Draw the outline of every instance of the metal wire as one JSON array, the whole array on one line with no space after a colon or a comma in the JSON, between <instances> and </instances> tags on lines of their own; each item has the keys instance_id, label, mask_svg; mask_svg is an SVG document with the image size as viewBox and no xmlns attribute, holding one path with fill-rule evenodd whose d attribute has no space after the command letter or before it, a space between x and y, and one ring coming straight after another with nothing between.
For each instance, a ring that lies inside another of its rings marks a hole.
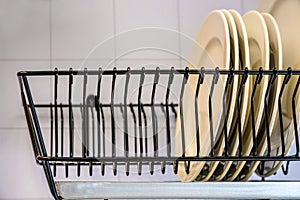
<instances>
[{"instance_id":1,"label":"metal wire","mask_svg":"<svg viewBox=\"0 0 300 200\"><path fill-rule=\"evenodd\" d=\"M293 116L291 120L295 133L296 153L292 155L288 154L285 140L282 98L286 87L290 87L289 81L292 76L300 76L300 71L294 71L290 68L286 70L236 70L204 69L196 70L187 68L178 70L174 68L149 70L144 68L137 70L130 69L124 70L104 70L100 68L96 70L89 70L85 69L81 71L71 69L67 70L41 71L24 71L18 72L22 100L32 145L37 162L43 166L53 196L59 198L53 182L58 167L65 167L65 176L69 177L69 166L77 166L77 175L81 176L81 166L88 166L89 173L92 177L94 166L100 166L100 174L105 175L105 165L112 165L113 175L117 174L117 165L124 165L127 177L134 166L139 175L143 174L144 165L148 165L150 174L154 174L154 166L160 165L161 173L165 173L167 165L173 165L173 172L177 174L179 163L185 163L186 173L190 172L190 162L198 161L289 161L283 172L288 173L288 165L290 161L300 161L299 152L298 118L297 101L300 79L299 77L291 98ZM270 108L268 101L273 83L277 76L284 77L279 96L273 102L278 101L279 120L281 139L280 146L282 151L280 156L270 156L272 142L268 119ZM234 76L240 76L241 83L237 93L238 97L235 111L238 115L236 123L238 130L233 132L239 138L238 143L239 155L229 156L229 142L227 124L226 94L231 92L229 86ZM243 85L251 78L256 80L251 91L251 109L250 118L252 126L251 134L253 143L251 156L242 155L244 143L241 127L241 97L243 92ZM213 99L218 93L215 86L220 83L220 76L226 77L226 85L223 89L225 93L223 97L222 112L224 120L221 124L224 134L225 143L223 156L216 156L213 150L219 140L215 136L213 120L214 115L213 111L214 105ZM43 102L34 102L27 77L44 77L54 78L54 98L47 103ZM194 96L188 100L195 109L192 115L195 122L195 133L186 132L187 123L184 116L183 103L186 86L192 75L196 77ZM264 98L264 119L254 119L256 90L262 78L271 77ZM204 141L200 142L202 133L200 125L202 115L197 115L204 107L208 107L210 140L206 144L211 148L208 155L203 154L200 150ZM264 120L266 133L263 137L267 137L267 156L257 156L257 134L255 128L256 120ZM36 110L45 110L49 113L50 135L49 145L44 142L45 136ZM74 77L82 77L81 87L82 97L81 102L74 102ZM62 77L68 77L68 85L66 93L67 102L59 102L59 91ZM208 77L212 77L207 104L199 105L198 101L202 96L201 89L206 86ZM191 133L196 140L195 147L195 155L187 156L186 149L190 147L186 138ZM121 77L125 77L121 102L116 102L115 96L120 95L116 83ZM174 142L180 133L180 155L176 155ZM176 130L173 126L176 122L178 105L180 109L180 130ZM81 125L81 142L75 136L75 127ZM160 128L160 122L165 122L163 129L164 141L159 140ZM144 89L147 85L145 79L150 77L152 89L150 92ZM136 98L128 98L134 91L129 85L137 85ZM87 81L93 77L97 79L96 86ZM172 92L178 92L179 99L172 98ZM80 154L75 150L79 142L81 146ZM122 124L122 137L118 133L120 124ZM80 116L81 122L76 121L76 114ZM122 115L121 121L117 116L119 111ZM103 101L104 97L110 97L108 102ZM119 149L123 152L122 156L118 155ZM157 86L163 86L164 92ZM89 94L91 88L95 93ZM67 133L65 128L69 125ZM53 165L53 171L49 168ZM50 154L46 153L48 148ZM140 78L137 82L135 78ZM165 154L161 153L165 149Z\"/></svg>"}]
</instances>

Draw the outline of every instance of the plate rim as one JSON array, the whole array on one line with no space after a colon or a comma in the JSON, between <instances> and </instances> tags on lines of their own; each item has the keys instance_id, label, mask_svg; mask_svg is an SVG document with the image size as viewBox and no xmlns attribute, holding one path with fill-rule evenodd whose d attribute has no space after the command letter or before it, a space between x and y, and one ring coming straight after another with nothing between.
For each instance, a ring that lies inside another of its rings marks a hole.
<instances>
[{"instance_id":1,"label":"plate rim","mask_svg":"<svg viewBox=\"0 0 300 200\"><path fill-rule=\"evenodd\" d=\"M218 10L213 10L206 18L203 22L199 31L196 37L195 41L199 44L203 43L203 38L200 36L204 34L204 33L208 31L209 30L204 30L206 24L210 21L212 17L216 17L220 22L222 25L222 27L217 27L218 29L222 29L226 36L222 35L223 38L227 38L226 40L222 39L225 45L224 49L225 51L225 65L229 66L230 49L229 36L229 30L226 18L222 12ZM200 162L191 162L189 175L187 174L185 170L184 163L178 163L178 175L181 181L186 182L194 181L198 176L203 167L205 162L204 161ZM178 114L176 125L176 136L175 141L178 136L177 135L177 134L181 134L180 125L180 117ZM220 37L220 34L221 33L215 33L214 31L214 35L209 35L209 39L205 39L208 40L212 40L214 36L215 37ZM186 147L185 151L189 151L186 149L190 148L192 152L196 152L195 148L191 149L194 145L190 145L190 147ZM205 133L207 134L202 133L201 135L210 135L209 131L205 131L209 133ZM220 119L218 124L217 127L221 124ZM195 137L192 138L194 138L192 143L195 143ZM180 107L178 107L178 111L180 112ZM192 77L190 77L188 81L190 81ZM219 118L222 115L221 112ZM202 139L200 143L203 143ZM185 112L184 110L183 113Z\"/></svg>"}]
</instances>

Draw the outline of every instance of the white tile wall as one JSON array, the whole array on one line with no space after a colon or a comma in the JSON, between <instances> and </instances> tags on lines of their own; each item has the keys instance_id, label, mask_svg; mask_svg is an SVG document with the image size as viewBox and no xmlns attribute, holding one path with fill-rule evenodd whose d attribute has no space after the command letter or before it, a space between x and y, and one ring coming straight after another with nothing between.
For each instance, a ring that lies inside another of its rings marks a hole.
<instances>
[{"instance_id":1,"label":"white tile wall","mask_svg":"<svg viewBox=\"0 0 300 200\"><path fill-rule=\"evenodd\" d=\"M12 61L1 61L0 59L0 64L2 71L0 75L1 85L0 83L1 99L0 109L2 114L0 116L0 128L14 129L19 128L26 128L27 126L22 106L20 91L17 75L18 71L31 69L32 70L40 70L44 69L49 70L49 61L30 61L26 60ZM49 89L50 85L50 80L46 81L40 79L32 82L32 92L35 96L34 100L39 101L46 103L50 97Z\"/></svg>"},{"instance_id":2,"label":"white tile wall","mask_svg":"<svg viewBox=\"0 0 300 200\"><path fill-rule=\"evenodd\" d=\"M166 52L178 52L178 36L177 32L178 28L177 13L177 2L173 0L161 1L157 0L151 1L127 0L116 0L115 5L116 26L115 29L117 35L116 40L116 53L118 57L128 52L127 58L171 58L178 57Z\"/></svg>"},{"instance_id":3,"label":"white tile wall","mask_svg":"<svg viewBox=\"0 0 300 200\"><path fill-rule=\"evenodd\" d=\"M114 59L113 58L111 59L101 59L97 60L91 59L83 60L77 59L79 60L56 60L52 61L53 65L52 66L52 70L55 67L62 70L69 70L69 68L73 68L75 70L82 70L85 68L97 70L100 66L103 70L106 69L111 69L114 67L113 63Z\"/></svg>"},{"instance_id":4,"label":"white tile wall","mask_svg":"<svg viewBox=\"0 0 300 200\"><path fill-rule=\"evenodd\" d=\"M0 13L0 22L1 26L0 31L1 36L0 39L1 48L0 49L0 59L48 59L50 52L49 12L49 6L50 1L36 0L32 0L28 1L24 0L19 1L1 0L0 5L1 12Z\"/></svg>"},{"instance_id":5,"label":"white tile wall","mask_svg":"<svg viewBox=\"0 0 300 200\"><path fill-rule=\"evenodd\" d=\"M187 56L191 48L188 43L184 43L183 37L195 37L203 20L211 10L222 8L231 8L243 13L256 7L257 1L243 0L228 0L224 1L212 0L192 0L188 1L178 0L161 1L157 0L146 0L142 1L134 0L33 0L0 0L0 67L1 71L0 78L0 91L1 95L0 114L0 158L1 162L0 177L0 199L50 199L51 197L42 169L36 165L34 161L24 115L21 104L16 74L20 70L37 70L58 68L65 69L72 67L79 70L86 66L95 69L101 66L105 69L116 65L120 68L132 67L136 68L142 65L166 67L171 66L179 67L185 65L179 55ZM52 89L51 80L43 81L33 82L33 90L37 92L34 99L46 102L54 96L43 88ZM123 174L111 180L128 180ZM42 119L48 119L47 115L42 114ZM60 95L63 95L64 91L60 91ZM50 125L45 123L45 127Z\"/></svg>"},{"instance_id":6,"label":"white tile wall","mask_svg":"<svg viewBox=\"0 0 300 200\"><path fill-rule=\"evenodd\" d=\"M113 40L105 42L108 38L113 36L113 18L112 5L113 1L101 0L90 0L86 1L78 0L56 0L51 2L51 19L52 51L52 55L54 59L83 59L91 55L94 59L113 58ZM90 55L89 54L94 48L98 49ZM96 47L103 42L105 46Z\"/></svg>"},{"instance_id":7,"label":"white tile wall","mask_svg":"<svg viewBox=\"0 0 300 200\"><path fill-rule=\"evenodd\" d=\"M0 129L0 143L1 149L0 153L1 165L0 175L1 179L0 184L0 198L3 199L49 199L50 194L42 168L37 165L34 158L29 136L28 135L28 131L25 129L18 129L20 130L12 129L11 130L5 129Z\"/></svg>"}]
</instances>

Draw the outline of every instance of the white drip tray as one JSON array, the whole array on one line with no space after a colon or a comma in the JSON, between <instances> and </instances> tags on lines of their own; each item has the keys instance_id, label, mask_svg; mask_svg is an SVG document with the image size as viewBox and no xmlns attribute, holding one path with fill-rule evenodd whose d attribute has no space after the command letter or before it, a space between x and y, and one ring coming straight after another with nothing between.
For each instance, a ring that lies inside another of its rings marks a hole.
<instances>
[{"instance_id":1,"label":"white drip tray","mask_svg":"<svg viewBox=\"0 0 300 200\"><path fill-rule=\"evenodd\" d=\"M300 182L194 182L190 183L174 182L154 182L150 183L140 182L103 182L89 181L85 182L81 181L62 181L56 183L59 195L66 199L156 199L161 198L176 199L180 198L215 199L300 199Z\"/></svg>"}]
</instances>

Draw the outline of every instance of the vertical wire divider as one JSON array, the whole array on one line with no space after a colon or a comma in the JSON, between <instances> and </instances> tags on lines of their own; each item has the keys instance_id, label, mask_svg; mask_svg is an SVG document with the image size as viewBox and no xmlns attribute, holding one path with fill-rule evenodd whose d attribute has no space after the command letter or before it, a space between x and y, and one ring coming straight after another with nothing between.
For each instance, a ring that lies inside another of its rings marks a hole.
<instances>
[{"instance_id":1,"label":"vertical wire divider","mask_svg":"<svg viewBox=\"0 0 300 200\"><path fill-rule=\"evenodd\" d=\"M185 74L184 72L181 88L180 97L179 101L180 107L180 115L181 133L181 141L182 153L182 157L185 157L185 135L184 124L183 107L183 97L185 89L185 87L188 81L189 75L189 69L187 66L185 69ZM188 160L188 163L184 162L185 164L185 170L188 175L189 173L190 163ZM175 167L177 168L178 167L178 163L175 163ZM177 174L177 170L176 168L176 172Z\"/></svg>"},{"instance_id":2,"label":"vertical wire divider","mask_svg":"<svg viewBox=\"0 0 300 200\"><path fill-rule=\"evenodd\" d=\"M161 161L161 170L162 174L165 174L166 166L166 161ZM165 112L165 107L161 101L160 108L161 106L161 110L167 120L166 110ZM167 149L168 147L168 142L167 144ZM168 154L167 155L168 157Z\"/></svg>"},{"instance_id":3,"label":"vertical wire divider","mask_svg":"<svg viewBox=\"0 0 300 200\"><path fill-rule=\"evenodd\" d=\"M292 73L292 70L289 66L288 71L289 72L285 75L280 91L278 99L279 116L280 127L281 139L282 152L282 156L284 156L285 152L285 146L284 135L283 122L282 105L281 101L282 97L285 87L288 83L291 77Z\"/></svg>"},{"instance_id":4,"label":"vertical wire divider","mask_svg":"<svg viewBox=\"0 0 300 200\"><path fill-rule=\"evenodd\" d=\"M253 148L253 152L257 152L257 147L256 130L257 132L255 125L255 116L254 103L256 91L257 87L260 83L262 79L262 68L260 68L259 71L260 73L257 74L254 85L251 96L251 114L252 130L252 134ZM243 147L239 146L239 155L241 158L242 154L242 148ZM239 144L243 142L241 141L239 141Z\"/></svg>"},{"instance_id":5,"label":"vertical wire divider","mask_svg":"<svg viewBox=\"0 0 300 200\"><path fill-rule=\"evenodd\" d=\"M227 124L228 110L230 106L229 105L227 109L227 97L229 86L232 82L234 72L232 67L231 69L230 67L230 72L227 77L226 83L223 96L223 111L224 125L223 127L224 135L225 146L224 151L225 151L224 156L227 157L228 155L228 135Z\"/></svg>"},{"instance_id":6,"label":"vertical wire divider","mask_svg":"<svg viewBox=\"0 0 300 200\"><path fill-rule=\"evenodd\" d=\"M128 87L130 79L130 69L128 66L127 70L125 83L124 98L124 110L123 114L124 132L124 155L127 159L129 154L129 149L128 126L128 115L127 111L128 103L127 105ZM129 162L125 162L125 167L126 175L129 176L130 164ZM122 109L122 106L121 107Z\"/></svg>"},{"instance_id":7,"label":"vertical wire divider","mask_svg":"<svg viewBox=\"0 0 300 200\"><path fill-rule=\"evenodd\" d=\"M98 74L97 89L95 99L95 108L97 115L97 157L100 158L101 154L101 141L100 124L100 91L102 76L102 68L99 68L98 70Z\"/></svg>"},{"instance_id":8,"label":"vertical wire divider","mask_svg":"<svg viewBox=\"0 0 300 200\"><path fill-rule=\"evenodd\" d=\"M145 155L147 158L148 154L148 132L147 128L148 130L148 125L146 113L144 107L143 103L141 106L142 114L143 114L144 126L144 135L145 139L144 143L145 149Z\"/></svg>"},{"instance_id":9,"label":"vertical wire divider","mask_svg":"<svg viewBox=\"0 0 300 200\"><path fill-rule=\"evenodd\" d=\"M102 121L102 131L103 135L102 133L103 136L102 141L103 157L104 159L106 156L106 151L105 147L106 149L105 140L105 119L104 115L105 117L102 104L101 102L99 105L100 106L100 110ZM105 173L105 162L102 162L101 165L101 173L103 177Z\"/></svg>"},{"instance_id":10,"label":"vertical wire divider","mask_svg":"<svg viewBox=\"0 0 300 200\"><path fill-rule=\"evenodd\" d=\"M120 110L123 120L123 125L124 123L124 109L123 111L124 107L123 109L124 105L123 107L121 102L119 107L120 109ZM129 167L128 170L128 176L126 170L128 166L127 165L127 161L126 160L124 161L125 165L125 172L128 177L129 175ZM126 157L125 152L124 153L124 157ZM125 141L124 139L124 143L125 145ZM124 148L125 150L125 147Z\"/></svg>"},{"instance_id":11,"label":"vertical wire divider","mask_svg":"<svg viewBox=\"0 0 300 200\"><path fill-rule=\"evenodd\" d=\"M90 107L92 119L92 137L93 155L94 159L96 157L96 153L95 140L96 140L95 135L95 124L94 109L93 110L95 103L95 96L93 95L90 96L92 97ZM93 162L90 162L90 176L92 176L93 170Z\"/></svg>"},{"instance_id":12,"label":"vertical wire divider","mask_svg":"<svg viewBox=\"0 0 300 200\"><path fill-rule=\"evenodd\" d=\"M65 156L64 155L64 120L63 107L61 102L60 105L60 109L61 117L60 115L61 119L61 157Z\"/></svg>"},{"instance_id":13,"label":"vertical wire divider","mask_svg":"<svg viewBox=\"0 0 300 200\"><path fill-rule=\"evenodd\" d=\"M68 103L69 121L69 156L70 158L73 157L74 143L74 120L73 116L72 101L72 94L73 76L73 70L71 67L69 70L69 88ZM68 169L68 163L66 163L66 164L65 172L67 178L68 176L69 167Z\"/></svg>"},{"instance_id":14,"label":"vertical wire divider","mask_svg":"<svg viewBox=\"0 0 300 200\"><path fill-rule=\"evenodd\" d=\"M174 119L176 123L177 115L177 114L174 103L172 103L170 104L172 112L174 115ZM173 162L173 170L174 174L177 174L178 170L178 161L176 160L174 161Z\"/></svg>"},{"instance_id":15,"label":"vertical wire divider","mask_svg":"<svg viewBox=\"0 0 300 200\"><path fill-rule=\"evenodd\" d=\"M98 72L97 92L97 96L95 98L95 106L97 113L97 128L98 146L97 144L98 150L98 158L102 157L101 156L101 145L102 147L102 154L104 158L105 156L105 122L103 110L102 106L100 102L101 87L102 77L103 72L101 67L99 67ZM104 175L105 171L105 164L103 161L101 164L101 168L100 170L102 175ZM101 128L100 126L101 122L100 117L101 115L102 123L102 146L101 143Z\"/></svg>"},{"instance_id":16,"label":"vertical wire divider","mask_svg":"<svg viewBox=\"0 0 300 200\"><path fill-rule=\"evenodd\" d=\"M60 103L60 111L61 117L60 115L61 121L61 146L60 144L61 150L60 148L61 153L61 157L65 156L64 155L64 116L62 103ZM67 166L66 164L68 163L64 163L65 167L65 174L66 178L68 175Z\"/></svg>"},{"instance_id":17,"label":"vertical wire divider","mask_svg":"<svg viewBox=\"0 0 300 200\"><path fill-rule=\"evenodd\" d=\"M89 157L90 155L90 142L89 125L90 121L89 114L89 104L88 100L89 96L85 96L87 95L86 90L88 76L87 75L87 69L84 70L86 71L84 76L85 78L84 82L86 83L85 86L85 93L84 98L85 104L83 108L84 110L84 117L85 139L85 143L86 157Z\"/></svg>"},{"instance_id":18,"label":"vertical wire divider","mask_svg":"<svg viewBox=\"0 0 300 200\"><path fill-rule=\"evenodd\" d=\"M81 166L80 162L77 162L77 176L79 177L81 174ZM82 126L83 126L85 126L84 125L83 120L83 105L84 104L80 103L80 112L82 120ZM84 144L82 143L84 143L83 139L85 138L81 138L82 142L81 140L82 144L82 157L83 155L83 150ZM83 136L84 128L85 127L83 127L82 127L82 136Z\"/></svg>"},{"instance_id":19,"label":"vertical wire divider","mask_svg":"<svg viewBox=\"0 0 300 200\"><path fill-rule=\"evenodd\" d=\"M86 114L86 130L87 140L89 140L90 128L90 118L89 109L90 109L91 114L91 118L92 120L91 122L92 126L92 151L93 155L91 156L95 157L95 136L94 115L93 108L95 104L94 99L95 101L95 96L93 95L89 95L86 100L86 107L87 105ZM89 163L89 175L92 176L93 170L93 165L92 161L90 162ZM88 153L89 151L89 145L88 147Z\"/></svg>"},{"instance_id":20,"label":"vertical wire divider","mask_svg":"<svg viewBox=\"0 0 300 200\"><path fill-rule=\"evenodd\" d=\"M148 124L146 114L144 107L144 106L142 103L141 108L142 112L144 121L144 129L145 145L145 155L147 158L148 154L148 129L147 131L148 127ZM153 171L153 167L155 166L151 165L154 163L150 162L149 163L149 167L150 171L149 169L150 172ZM139 172L141 172L139 168L138 174L141 175L141 173Z\"/></svg>"},{"instance_id":21,"label":"vertical wire divider","mask_svg":"<svg viewBox=\"0 0 300 200\"><path fill-rule=\"evenodd\" d=\"M159 67L156 68L156 73L155 73L152 87L151 102L151 109L152 121L153 139L154 157L157 157L158 155L158 142L157 121L157 117L155 109L154 100L155 102L156 87L159 81ZM153 174L153 170L150 170L150 173ZM153 161L151 162L152 164L150 165L153 165Z\"/></svg>"},{"instance_id":22,"label":"vertical wire divider","mask_svg":"<svg viewBox=\"0 0 300 200\"><path fill-rule=\"evenodd\" d=\"M81 167L80 162L77 162L77 176L80 177L81 173Z\"/></svg>"},{"instance_id":23,"label":"vertical wire divider","mask_svg":"<svg viewBox=\"0 0 300 200\"><path fill-rule=\"evenodd\" d=\"M173 168L173 173L176 174L177 174L178 170L178 162L179 161L175 160L172 162ZM174 120L176 123L177 115L174 104L173 105L173 101L170 105L172 112L174 115Z\"/></svg>"},{"instance_id":24,"label":"vertical wire divider","mask_svg":"<svg viewBox=\"0 0 300 200\"><path fill-rule=\"evenodd\" d=\"M166 111L165 110L166 116L166 135L167 141L166 139L167 145L167 156L170 157L171 157L171 137L170 122L169 105L169 100L171 87L174 79L174 67L171 67L171 71L169 75L168 83L166 93L165 101Z\"/></svg>"},{"instance_id":25,"label":"vertical wire divider","mask_svg":"<svg viewBox=\"0 0 300 200\"><path fill-rule=\"evenodd\" d=\"M242 97L244 86L248 78L248 69L249 68L245 67L244 73L243 73L240 86L238 90L238 102L237 100L238 116L237 120L238 122L238 132L239 150L239 155L241 158L242 154L242 146L239 144L243 143L242 135L241 122L241 105ZM253 139L253 144L254 150L254 154L256 154L256 141L254 136Z\"/></svg>"},{"instance_id":26,"label":"vertical wire divider","mask_svg":"<svg viewBox=\"0 0 300 200\"><path fill-rule=\"evenodd\" d=\"M142 107L141 98L142 92L145 76L145 69L143 66L141 71L139 84L138 97L138 119L139 135L140 153L140 157L143 157L143 139L142 122ZM138 174L141 175L142 166L141 162L138 162L137 165L138 170Z\"/></svg>"},{"instance_id":27,"label":"vertical wire divider","mask_svg":"<svg viewBox=\"0 0 300 200\"><path fill-rule=\"evenodd\" d=\"M215 145L213 133L214 132L213 127L213 119L212 114L213 116L212 105L212 99L214 91L215 86L218 82L220 74L219 73L219 67L216 67L215 69L215 73L214 73L210 90L209 97L209 103L208 101L209 108L209 112L210 130L210 142L211 147L210 156L213 157L214 157L214 145Z\"/></svg>"},{"instance_id":28,"label":"vertical wire divider","mask_svg":"<svg viewBox=\"0 0 300 200\"><path fill-rule=\"evenodd\" d=\"M116 132L115 122L114 103L115 85L117 72L117 68L115 66L113 69L112 85L111 90L111 104L110 108L111 112L111 129L112 147L112 156L113 158L116 157L116 137L115 130ZM115 161L111 164L113 164L113 173L115 177L117 174L117 162Z\"/></svg>"},{"instance_id":29,"label":"vertical wire divider","mask_svg":"<svg viewBox=\"0 0 300 200\"><path fill-rule=\"evenodd\" d=\"M94 112L93 108L95 103L94 100L95 100L95 96L94 95L90 95L90 108L92 119L92 145L93 155L94 159L96 155L95 154L95 123ZM89 168L89 172L90 176L92 176L93 170L93 162L90 162Z\"/></svg>"},{"instance_id":30,"label":"vertical wire divider","mask_svg":"<svg viewBox=\"0 0 300 200\"><path fill-rule=\"evenodd\" d=\"M198 99L201 85L203 84L205 75L204 72L204 67L201 67L200 74L199 72L198 79L196 88L195 99L194 97L195 111L195 116L196 134L196 141L197 141L196 145L197 149L196 154L197 157L200 157L200 146L201 142L200 133L199 114Z\"/></svg>"},{"instance_id":31,"label":"vertical wire divider","mask_svg":"<svg viewBox=\"0 0 300 200\"><path fill-rule=\"evenodd\" d=\"M125 172L126 176L129 176L130 164L130 162L125 160L124 163L125 161ZM123 124L125 124L124 115L124 110L122 109L124 109L122 105L122 103L120 103L120 111L122 115L123 119ZM125 136L124 138L124 157L127 158L128 158L128 154L126 157L125 148L126 150L125 143ZM125 131L124 129L124 133L125 135Z\"/></svg>"},{"instance_id":32,"label":"vertical wire divider","mask_svg":"<svg viewBox=\"0 0 300 200\"><path fill-rule=\"evenodd\" d=\"M53 129L54 125L53 127L54 122L53 115L53 106L51 102L50 105L50 155L52 158L53 154L53 139L54 135L52 134L54 134Z\"/></svg>"},{"instance_id":33,"label":"vertical wire divider","mask_svg":"<svg viewBox=\"0 0 300 200\"><path fill-rule=\"evenodd\" d=\"M270 132L268 116L269 116L268 109L269 105L268 104L268 99L270 92L272 86L277 77L277 71L274 67L273 74L271 76L270 80L268 84L264 100L264 103L265 119L266 134L267 140L267 155L269 158L271 151L271 147Z\"/></svg>"},{"instance_id":34,"label":"vertical wire divider","mask_svg":"<svg viewBox=\"0 0 300 200\"><path fill-rule=\"evenodd\" d=\"M55 143L54 141L55 149L55 157L58 157L58 104L57 100L58 94L58 70L59 69L55 68L55 73L54 78L55 76L54 89L54 118L55 134ZM56 162L54 162L53 169L53 174L55 178L56 176Z\"/></svg>"},{"instance_id":35,"label":"vertical wire divider","mask_svg":"<svg viewBox=\"0 0 300 200\"><path fill-rule=\"evenodd\" d=\"M295 139L296 151L295 156L299 156L299 141L297 120L296 109L296 96L298 92L300 81L300 75L299 77L293 93L292 100L292 106L294 127L295 134L294 132Z\"/></svg>"},{"instance_id":36,"label":"vertical wire divider","mask_svg":"<svg viewBox=\"0 0 300 200\"><path fill-rule=\"evenodd\" d=\"M289 167L290 161L287 161L286 164L285 168L284 165L281 165L281 168L284 175L287 175L289 171Z\"/></svg>"},{"instance_id":37,"label":"vertical wire divider","mask_svg":"<svg viewBox=\"0 0 300 200\"><path fill-rule=\"evenodd\" d=\"M131 113L132 113L132 116L134 124L134 154L136 158L137 156L137 127L136 129L137 123L136 117L132 103L129 104L129 105Z\"/></svg>"},{"instance_id":38,"label":"vertical wire divider","mask_svg":"<svg viewBox=\"0 0 300 200\"><path fill-rule=\"evenodd\" d=\"M250 83L250 80L248 80L248 76L249 74L248 69L249 68L245 67L244 72L242 76L241 82L238 90L237 107L238 114L237 121L237 126L234 127L234 131L232 132L236 133L236 128L239 130L237 130L239 146L238 149L239 150L238 155L240 157L242 157L243 153L242 150L242 146L243 140L242 136L241 119L241 106L242 96L245 83L246 85L247 79ZM254 133L253 136L253 153L255 156L256 152L256 138Z\"/></svg>"},{"instance_id":39,"label":"vertical wire divider","mask_svg":"<svg viewBox=\"0 0 300 200\"><path fill-rule=\"evenodd\" d=\"M263 161L260 163L260 167L259 165L257 171L258 173L261 177L261 181L265 181L265 179L266 177L262 175L264 175L265 161Z\"/></svg>"},{"instance_id":40,"label":"vertical wire divider","mask_svg":"<svg viewBox=\"0 0 300 200\"><path fill-rule=\"evenodd\" d=\"M152 90L151 99L151 105L152 117L153 135L153 141L154 153L154 157L157 157L158 155L158 138L157 133L158 135L157 128L157 117L154 102L155 104L156 88L159 81L159 66L158 68L157 66L156 71L154 78Z\"/></svg>"},{"instance_id":41,"label":"vertical wire divider","mask_svg":"<svg viewBox=\"0 0 300 200\"><path fill-rule=\"evenodd\" d=\"M94 158L96 156L95 151L96 153L95 149L96 151L95 140L95 123L94 110L93 110L95 102L94 103L95 97L94 95L91 95L92 98L91 99L90 109L92 118L92 144L93 156Z\"/></svg>"},{"instance_id":42,"label":"vertical wire divider","mask_svg":"<svg viewBox=\"0 0 300 200\"><path fill-rule=\"evenodd\" d=\"M295 99L299 85L300 81L300 77L299 77L294 90L292 98L292 108L294 124L295 133L296 147L296 156L298 156L299 150L299 145L298 134L297 123L296 110ZM281 165L281 168L284 175L287 175L289 170L289 161L286 162L286 167L283 166L285 165ZM283 131L282 130L281 134L281 141L283 141L282 145L285 150L284 138L283 133ZM285 76L284 83L282 84L286 85L290 78L290 76L286 77ZM282 117L280 120L280 125L282 128L280 129L283 130L283 126ZM286 150L282 151L282 155L280 156L284 156L285 152L285 151ZM288 68L288 70L291 74L291 68ZM281 104L280 106L280 114L281 112Z\"/></svg>"},{"instance_id":43,"label":"vertical wire divider","mask_svg":"<svg viewBox=\"0 0 300 200\"><path fill-rule=\"evenodd\" d=\"M31 111L33 119L34 124L35 126L39 144L42 156L47 156L47 152L45 144L43 138L41 129L37 115L35 108L34 101L33 101L30 89L27 78L26 76L22 76L23 81L25 90L27 95L27 97ZM42 163L45 174L47 178L47 182L49 186L52 196L57 199L62 199L58 194L56 189L50 166L49 163L49 161L43 161Z\"/></svg>"},{"instance_id":44,"label":"vertical wire divider","mask_svg":"<svg viewBox=\"0 0 300 200\"><path fill-rule=\"evenodd\" d=\"M82 103L80 107L81 111L82 123L82 157L86 158L87 156L87 152L86 129L86 94L87 76L87 68L84 68L83 86L83 90ZM81 172L81 165L79 161L77 164L77 176L80 176Z\"/></svg>"},{"instance_id":45,"label":"vertical wire divider","mask_svg":"<svg viewBox=\"0 0 300 200\"><path fill-rule=\"evenodd\" d=\"M85 159L87 156L87 147L86 124L86 94L87 76L87 70L88 69L84 68L84 72L83 89L82 112L81 111L82 117L82 155Z\"/></svg>"}]
</instances>

